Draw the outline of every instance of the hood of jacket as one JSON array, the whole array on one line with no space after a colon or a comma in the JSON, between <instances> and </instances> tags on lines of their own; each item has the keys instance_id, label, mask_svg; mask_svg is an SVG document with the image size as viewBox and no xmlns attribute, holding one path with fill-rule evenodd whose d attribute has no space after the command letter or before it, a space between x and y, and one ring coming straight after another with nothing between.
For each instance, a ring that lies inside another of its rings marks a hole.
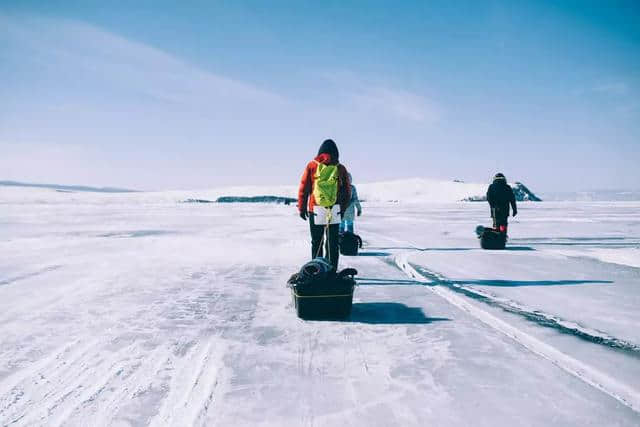
<instances>
[{"instance_id":1,"label":"hood of jacket","mask_svg":"<svg viewBox=\"0 0 640 427\"><path fill-rule=\"evenodd\" d=\"M330 139L326 139L321 145L318 151L318 155L325 154L329 154L334 162L337 163L339 160L339 152L336 143Z\"/></svg>"},{"instance_id":2,"label":"hood of jacket","mask_svg":"<svg viewBox=\"0 0 640 427\"><path fill-rule=\"evenodd\" d=\"M321 153L313 159L319 163L321 163L327 165L333 165L338 164L338 161L333 158L330 154L326 153Z\"/></svg>"},{"instance_id":3,"label":"hood of jacket","mask_svg":"<svg viewBox=\"0 0 640 427\"><path fill-rule=\"evenodd\" d=\"M507 184L507 181L505 176L501 173L497 173L494 177L493 179L493 183L502 183Z\"/></svg>"}]
</instances>

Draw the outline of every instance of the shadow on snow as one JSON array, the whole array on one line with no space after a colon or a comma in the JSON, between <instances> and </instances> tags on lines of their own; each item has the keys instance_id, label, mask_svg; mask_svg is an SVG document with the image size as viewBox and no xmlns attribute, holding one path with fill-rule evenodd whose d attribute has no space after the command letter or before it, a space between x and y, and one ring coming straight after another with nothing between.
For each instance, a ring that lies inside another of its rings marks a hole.
<instances>
[{"instance_id":1,"label":"shadow on snow","mask_svg":"<svg viewBox=\"0 0 640 427\"><path fill-rule=\"evenodd\" d=\"M400 303L390 302L371 302L369 303L354 303L352 307L351 316L345 321L350 322L373 324L427 324L442 321L449 321L452 319L437 317L427 317L420 307L410 307Z\"/></svg>"},{"instance_id":2,"label":"shadow on snow","mask_svg":"<svg viewBox=\"0 0 640 427\"><path fill-rule=\"evenodd\" d=\"M402 246L396 247L371 247L368 249L385 250L409 250L423 252L433 251L437 252L442 251L442 252L453 251L470 251L483 250L479 247L469 248L454 247L434 248L425 248ZM534 247L526 246L509 246L508 243L504 250L511 251L535 251Z\"/></svg>"},{"instance_id":3,"label":"shadow on snow","mask_svg":"<svg viewBox=\"0 0 640 427\"><path fill-rule=\"evenodd\" d=\"M499 279L465 280L451 280L439 278L438 276L422 271L425 276L433 282L427 283L411 280L387 279L363 278L358 278L357 281L358 286L407 286L416 285L423 286L446 285L469 285L484 286L507 287L542 286L559 286L574 285L597 284L609 284L614 282L609 280L503 280Z\"/></svg>"},{"instance_id":4,"label":"shadow on snow","mask_svg":"<svg viewBox=\"0 0 640 427\"><path fill-rule=\"evenodd\" d=\"M373 256L371 257L379 256L383 257L384 256L390 256L391 254L387 252L360 252L359 251L358 256Z\"/></svg>"},{"instance_id":5,"label":"shadow on snow","mask_svg":"<svg viewBox=\"0 0 640 427\"><path fill-rule=\"evenodd\" d=\"M459 248L455 247L437 248L422 248L410 246L396 246L394 247L368 247L369 249L384 250L411 250L424 252L425 251L465 251L474 250L478 248Z\"/></svg>"},{"instance_id":6,"label":"shadow on snow","mask_svg":"<svg viewBox=\"0 0 640 427\"><path fill-rule=\"evenodd\" d=\"M414 280L392 279L385 279L367 278L363 277L361 278L357 278L356 281L358 286L391 286L398 285L402 286L411 285L421 285L425 284Z\"/></svg>"},{"instance_id":7,"label":"shadow on snow","mask_svg":"<svg viewBox=\"0 0 640 427\"><path fill-rule=\"evenodd\" d=\"M500 287L512 287L535 286L554 286L573 285L596 284L608 284L613 283L613 281L607 280L462 280L460 281L452 280L447 282L452 284L465 285L491 286Z\"/></svg>"}]
</instances>

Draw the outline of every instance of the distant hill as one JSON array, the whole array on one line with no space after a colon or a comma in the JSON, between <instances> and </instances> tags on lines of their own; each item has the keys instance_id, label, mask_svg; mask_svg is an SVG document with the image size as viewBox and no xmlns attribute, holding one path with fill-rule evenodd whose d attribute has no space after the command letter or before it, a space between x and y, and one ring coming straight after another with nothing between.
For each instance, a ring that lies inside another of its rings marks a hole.
<instances>
[{"instance_id":1,"label":"distant hill","mask_svg":"<svg viewBox=\"0 0 640 427\"><path fill-rule=\"evenodd\" d=\"M469 183L458 180L447 181L419 178L403 180L356 185L361 199L368 201L399 202L444 202L467 201L486 201L486 192L489 184L477 183ZM517 182L512 185L517 201L541 201L541 199L522 183Z\"/></svg>"},{"instance_id":2,"label":"distant hill","mask_svg":"<svg viewBox=\"0 0 640 427\"><path fill-rule=\"evenodd\" d=\"M27 183L12 181L0 181L0 186L15 187L41 188L46 189L50 189L62 192L88 192L111 193L127 193L136 192L136 190L125 189L112 187L95 187L76 185L41 184L39 183Z\"/></svg>"},{"instance_id":3,"label":"distant hill","mask_svg":"<svg viewBox=\"0 0 640 427\"><path fill-rule=\"evenodd\" d=\"M367 183L355 183L361 201L371 202L414 203L446 203L450 202L483 200L487 190L488 184L484 183L469 183L456 180L449 181L423 178L414 178L401 180ZM289 203L293 205L297 202L297 186L249 186L245 187L224 188L176 193L182 195L181 201L192 203L214 201L221 203ZM514 183L513 187L518 201L541 200L522 183Z\"/></svg>"},{"instance_id":4,"label":"distant hill","mask_svg":"<svg viewBox=\"0 0 640 427\"><path fill-rule=\"evenodd\" d=\"M380 203L446 203L462 201L484 201L488 183L473 183L456 180L442 180L421 178L369 183L355 183L361 201ZM180 190L149 192L134 192L140 195L136 200L156 201L161 200L188 203L267 203L297 204L298 185L273 186L263 186L257 185L191 190ZM67 200L63 193L97 194L102 193L132 193L132 190L109 187L101 188L73 185L39 184L22 183L11 181L0 181L0 188L10 188L29 187L34 191L38 189L48 189L58 194L57 200ZM539 201L539 197L523 184L517 182L512 185L518 201ZM14 194L12 197L20 198L27 195Z\"/></svg>"}]
</instances>

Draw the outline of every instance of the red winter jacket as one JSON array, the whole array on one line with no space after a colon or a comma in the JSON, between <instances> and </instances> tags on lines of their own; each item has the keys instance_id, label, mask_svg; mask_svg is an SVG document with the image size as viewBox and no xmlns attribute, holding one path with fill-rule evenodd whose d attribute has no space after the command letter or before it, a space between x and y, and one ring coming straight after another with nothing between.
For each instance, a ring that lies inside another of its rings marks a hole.
<instances>
[{"instance_id":1,"label":"red winter jacket","mask_svg":"<svg viewBox=\"0 0 640 427\"><path fill-rule=\"evenodd\" d=\"M319 155L312 161L308 164L302 176L299 188L298 197L298 208L301 213L307 205L307 212L313 212L316 202L313 193L313 189L317 167L317 162L329 165L334 164L338 164L338 191L337 202L340 206L341 212L345 212L349 204L351 197L351 187L349 182L347 169L336 161L333 161L329 154L325 153Z\"/></svg>"}]
</instances>

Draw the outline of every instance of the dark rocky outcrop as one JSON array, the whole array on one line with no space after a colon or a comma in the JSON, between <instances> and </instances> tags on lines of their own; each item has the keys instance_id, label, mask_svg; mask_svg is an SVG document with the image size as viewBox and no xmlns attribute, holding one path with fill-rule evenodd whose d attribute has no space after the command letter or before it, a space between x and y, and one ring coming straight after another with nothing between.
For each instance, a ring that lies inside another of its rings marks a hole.
<instances>
[{"instance_id":1,"label":"dark rocky outcrop","mask_svg":"<svg viewBox=\"0 0 640 427\"><path fill-rule=\"evenodd\" d=\"M297 203L296 199L288 197L276 196L222 196L215 201L218 203L270 203L283 204L288 205Z\"/></svg>"}]
</instances>

